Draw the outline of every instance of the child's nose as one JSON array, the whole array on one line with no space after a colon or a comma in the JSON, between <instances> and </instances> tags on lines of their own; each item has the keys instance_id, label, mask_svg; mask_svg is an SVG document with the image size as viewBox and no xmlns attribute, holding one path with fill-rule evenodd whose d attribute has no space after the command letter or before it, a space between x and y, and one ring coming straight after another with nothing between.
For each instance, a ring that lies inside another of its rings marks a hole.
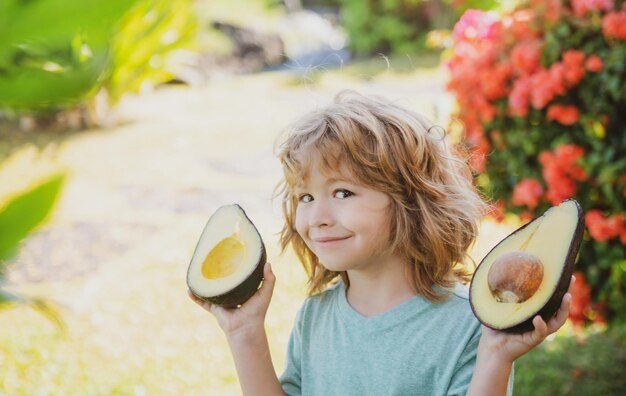
<instances>
[{"instance_id":1,"label":"child's nose","mask_svg":"<svg viewBox=\"0 0 626 396\"><path fill-rule=\"evenodd\" d=\"M329 226L334 223L332 209L327 201L323 200L316 200L313 205L311 213L310 221L310 225L316 227Z\"/></svg>"}]
</instances>

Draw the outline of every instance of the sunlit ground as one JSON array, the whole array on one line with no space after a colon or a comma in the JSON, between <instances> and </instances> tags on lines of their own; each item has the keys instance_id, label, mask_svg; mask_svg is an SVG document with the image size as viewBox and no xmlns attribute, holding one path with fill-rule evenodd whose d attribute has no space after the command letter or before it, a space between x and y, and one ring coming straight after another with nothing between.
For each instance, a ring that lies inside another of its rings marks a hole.
<instances>
[{"instance_id":1,"label":"sunlit ground","mask_svg":"<svg viewBox=\"0 0 626 396\"><path fill-rule=\"evenodd\" d=\"M70 174L63 196L50 223L27 241L23 250L7 274L8 289L31 296L44 296L56 303L67 327L61 332L48 319L26 307L0 312L0 395L238 395L239 389L232 359L224 337L213 318L190 301L186 295L185 274L191 254L207 218L219 205L236 202L244 207L263 235L278 281L267 319L269 339L276 370L282 371L284 353L293 318L304 296L304 277L299 265L290 254L280 255L276 238L282 224L277 202L272 202L272 192L281 172L272 150L278 132L299 114L329 101L337 90L345 88L385 95L444 123L451 109L451 100L444 90L445 75L437 69L419 69L415 72L395 72L392 63L390 71L352 68L330 72L279 73L214 80L204 88L170 87L125 100L120 107L118 127L72 134L45 135L37 148L11 145L11 160L2 171L3 180L13 180L5 190L19 186L30 174L61 167ZM496 241L506 235L511 228L487 223L472 256L478 261ZM8 153L6 142L0 152Z\"/></svg>"}]
</instances>

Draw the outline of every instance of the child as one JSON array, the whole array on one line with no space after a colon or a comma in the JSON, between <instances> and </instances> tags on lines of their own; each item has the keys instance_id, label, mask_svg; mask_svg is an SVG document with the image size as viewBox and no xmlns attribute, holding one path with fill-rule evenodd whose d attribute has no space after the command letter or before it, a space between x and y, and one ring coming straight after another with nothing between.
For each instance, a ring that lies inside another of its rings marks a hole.
<instances>
[{"instance_id":1,"label":"child","mask_svg":"<svg viewBox=\"0 0 626 396\"><path fill-rule=\"evenodd\" d=\"M558 313L546 323L538 315L533 321L536 330L516 336L481 327L472 313L467 296L468 273L460 265L477 233L477 223L486 208L472 186L471 174L466 164L453 156L438 129L421 116L383 99L366 97L350 92L341 92L329 107L310 113L293 126L278 153L285 173L281 188L286 223L281 235L283 249L291 245L301 260L309 279L310 295L298 313L289 342L285 372L277 379L270 357L264 322L275 280L269 264L265 266L265 281L257 293L238 309L226 309L192 298L215 316L226 335L233 355L244 395L466 395L503 395L511 392L512 362L541 342L548 335L563 325L568 314L571 295L566 293Z\"/></svg>"}]
</instances>

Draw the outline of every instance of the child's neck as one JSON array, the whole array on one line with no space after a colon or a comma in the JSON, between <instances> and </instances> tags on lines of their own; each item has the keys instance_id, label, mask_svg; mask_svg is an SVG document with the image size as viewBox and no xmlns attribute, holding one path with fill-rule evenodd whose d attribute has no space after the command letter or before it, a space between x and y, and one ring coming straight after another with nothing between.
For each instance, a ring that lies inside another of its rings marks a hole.
<instances>
[{"instance_id":1,"label":"child's neck","mask_svg":"<svg viewBox=\"0 0 626 396\"><path fill-rule=\"evenodd\" d=\"M348 271L348 275L350 283L346 296L348 301L352 308L365 317L370 317L378 315L387 311L397 306L415 296L415 292L406 277L405 269L407 265L405 261L397 257L390 257L379 265L375 267L371 267L366 271Z\"/></svg>"}]
</instances>

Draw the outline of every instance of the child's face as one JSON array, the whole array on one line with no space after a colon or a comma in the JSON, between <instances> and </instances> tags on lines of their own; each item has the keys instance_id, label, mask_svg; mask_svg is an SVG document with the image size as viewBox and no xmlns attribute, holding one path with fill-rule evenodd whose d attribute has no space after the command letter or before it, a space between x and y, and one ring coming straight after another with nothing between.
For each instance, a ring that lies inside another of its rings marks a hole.
<instances>
[{"instance_id":1,"label":"child's face","mask_svg":"<svg viewBox=\"0 0 626 396\"><path fill-rule=\"evenodd\" d=\"M350 177L348 172L321 172L317 164L313 163L302 183L295 191L298 198L295 223L297 232L318 258L323 266L334 271L363 270L376 263L389 244L390 236L391 200L388 195L357 183Z\"/></svg>"}]
</instances>

